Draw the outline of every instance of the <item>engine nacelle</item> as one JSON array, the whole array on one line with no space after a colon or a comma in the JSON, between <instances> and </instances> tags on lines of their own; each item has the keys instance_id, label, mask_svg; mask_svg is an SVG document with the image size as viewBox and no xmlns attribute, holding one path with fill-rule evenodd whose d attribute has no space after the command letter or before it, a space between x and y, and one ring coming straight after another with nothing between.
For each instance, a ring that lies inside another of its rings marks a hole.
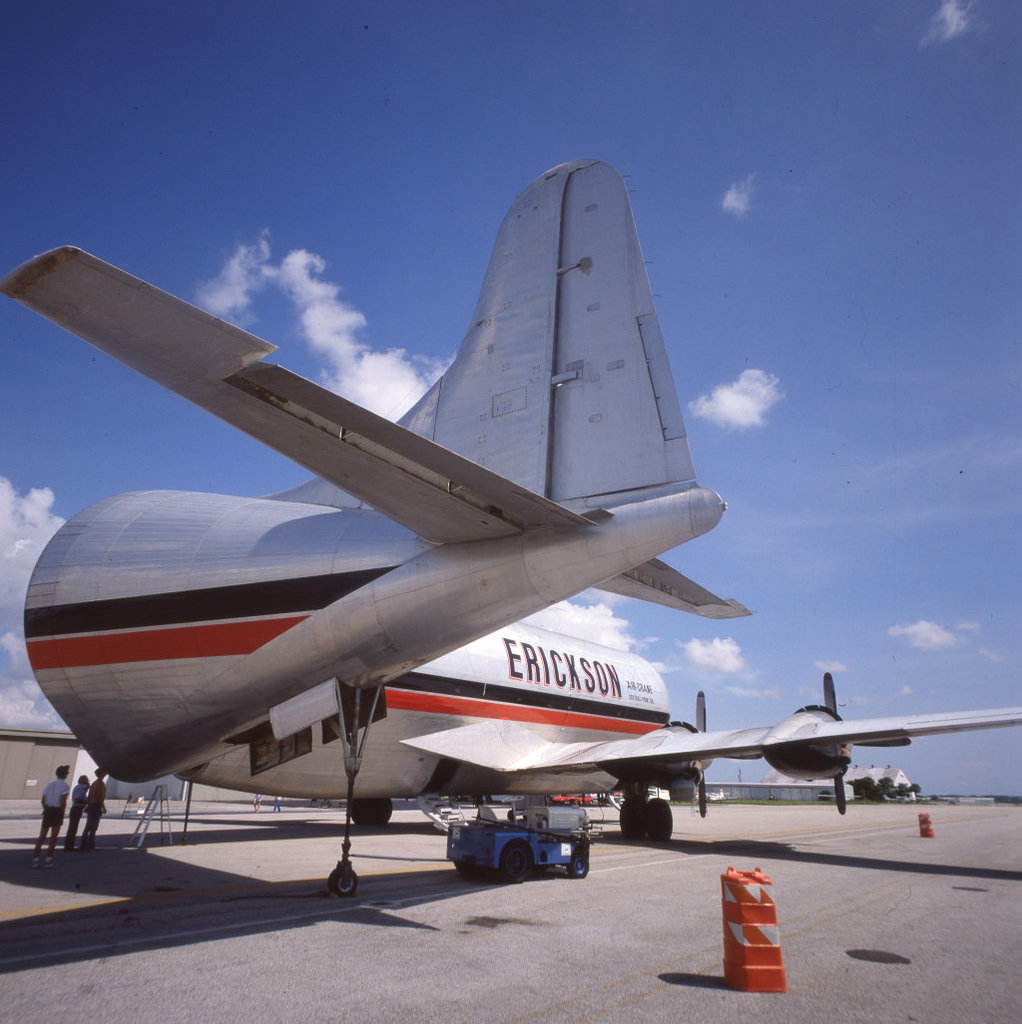
<instances>
[{"instance_id":1,"label":"engine nacelle","mask_svg":"<svg viewBox=\"0 0 1022 1024\"><path fill-rule=\"evenodd\" d=\"M841 721L840 716L828 707L812 705L802 708L775 728L773 738L764 751L763 757L771 767L787 776L805 781L823 778L834 778L843 774L850 762L850 745L834 743L816 743L794 739L786 741L786 737L798 736L808 722L824 720Z\"/></svg>"},{"instance_id":2,"label":"engine nacelle","mask_svg":"<svg viewBox=\"0 0 1022 1024\"><path fill-rule=\"evenodd\" d=\"M696 798L697 790L697 784L695 780L686 778L680 778L671 782L669 788L670 799L675 802L686 803L690 803Z\"/></svg>"}]
</instances>

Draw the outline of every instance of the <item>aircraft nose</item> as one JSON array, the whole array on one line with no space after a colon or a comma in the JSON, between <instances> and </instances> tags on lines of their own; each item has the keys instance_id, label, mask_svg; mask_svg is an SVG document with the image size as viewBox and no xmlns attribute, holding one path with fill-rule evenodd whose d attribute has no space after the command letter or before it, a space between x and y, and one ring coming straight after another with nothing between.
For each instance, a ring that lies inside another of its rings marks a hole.
<instances>
[{"instance_id":1,"label":"aircraft nose","mask_svg":"<svg viewBox=\"0 0 1022 1024\"><path fill-rule=\"evenodd\" d=\"M726 504L718 493L710 489L700 487L691 492L689 505L693 537L701 535L710 531L718 524L726 508Z\"/></svg>"}]
</instances>

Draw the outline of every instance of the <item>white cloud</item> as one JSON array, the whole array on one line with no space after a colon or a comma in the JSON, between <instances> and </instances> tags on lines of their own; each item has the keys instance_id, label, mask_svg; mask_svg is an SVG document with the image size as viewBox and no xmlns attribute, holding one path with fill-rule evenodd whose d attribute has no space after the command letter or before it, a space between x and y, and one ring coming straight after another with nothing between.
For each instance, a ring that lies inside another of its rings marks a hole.
<instances>
[{"instance_id":1,"label":"white cloud","mask_svg":"<svg viewBox=\"0 0 1022 1024\"><path fill-rule=\"evenodd\" d=\"M24 598L31 572L44 546L64 521L52 512L54 493L47 488L32 488L24 497L18 494L9 480L0 475L0 629L11 628L13 623L20 623Z\"/></svg>"},{"instance_id":2,"label":"white cloud","mask_svg":"<svg viewBox=\"0 0 1022 1024\"><path fill-rule=\"evenodd\" d=\"M17 728L63 728L62 723L46 700L32 676L24 643L22 622L24 598L32 570L44 546L64 521L52 512L54 494L47 488L32 489L24 496L18 494L9 480L0 476L0 724Z\"/></svg>"},{"instance_id":3,"label":"white cloud","mask_svg":"<svg viewBox=\"0 0 1022 1024\"><path fill-rule=\"evenodd\" d=\"M775 700L780 698L781 694L778 688L774 686L761 689L759 688L732 686L725 687L727 692L735 696Z\"/></svg>"},{"instance_id":4,"label":"white cloud","mask_svg":"<svg viewBox=\"0 0 1022 1024\"><path fill-rule=\"evenodd\" d=\"M779 379L768 372L758 369L747 369L735 381L715 387L710 395L702 395L688 405L694 416L707 420L725 428L744 429L763 426L765 413L784 396L779 387Z\"/></svg>"},{"instance_id":5,"label":"white cloud","mask_svg":"<svg viewBox=\"0 0 1022 1024\"><path fill-rule=\"evenodd\" d=\"M964 638L959 634L928 620L920 620L914 623L897 625L888 628L889 636L903 638L914 648L924 651L946 650L958 646L964 642Z\"/></svg>"},{"instance_id":6,"label":"white cloud","mask_svg":"<svg viewBox=\"0 0 1022 1024\"><path fill-rule=\"evenodd\" d=\"M939 45L964 35L975 27L974 11L976 5L970 0L942 0L938 9L932 17L920 42L920 46Z\"/></svg>"},{"instance_id":7,"label":"white cloud","mask_svg":"<svg viewBox=\"0 0 1022 1024\"><path fill-rule=\"evenodd\" d=\"M833 674L846 672L849 671L848 667L843 663L839 661L815 661L814 664L817 669L824 672L829 672Z\"/></svg>"},{"instance_id":8,"label":"white cloud","mask_svg":"<svg viewBox=\"0 0 1022 1024\"><path fill-rule=\"evenodd\" d=\"M359 332L366 328L366 316L340 298L340 286L322 278L327 266L322 257L303 249L292 250L277 265L272 264L267 231L253 245L239 245L216 278L199 288L199 303L211 312L242 322L250 316L255 295L266 286L275 286L290 299L297 313L300 332L313 351L327 363L320 380L325 387L381 415L396 416L405 412L445 368L440 362L410 355L402 348L376 352L360 339Z\"/></svg>"},{"instance_id":9,"label":"white cloud","mask_svg":"<svg viewBox=\"0 0 1022 1024\"><path fill-rule=\"evenodd\" d=\"M200 287L197 300L203 308L222 317L229 317L237 321L243 321L248 314L254 293L261 289L268 280L266 267L270 254L268 233L264 231L253 245L240 244L229 258L218 276Z\"/></svg>"},{"instance_id":10,"label":"white cloud","mask_svg":"<svg viewBox=\"0 0 1022 1024\"><path fill-rule=\"evenodd\" d=\"M744 216L750 208L755 188L755 175L754 172L741 181L733 183L724 194L721 204L723 211L739 218Z\"/></svg>"},{"instance_id":11,"label":"white cloud","mask_svg":"<svg viewBox=\"0 0 1022 1024\"><path fill-rule=\"evenodd\" d=\"M586 605L568 601L563 601L525 618L525 622L544 628L583 638L589 641L620 650L633 651L638 645L631 632L631 623L617 615L605 601L600 600L595 603Z\"/></svg>"},{"instance_id":12,"label":"white cloud","mask_svg":"<svg viewBox=\"0 0 1022 1024\"><path fill-rule=\"evenodd\" d=\"M716 637L708 641L693 638L681 646L690 663L700 668L724 675L736 674L745 668L745 662L738 644L731 638L722 638Z\"/></svg>"}]
</instances>

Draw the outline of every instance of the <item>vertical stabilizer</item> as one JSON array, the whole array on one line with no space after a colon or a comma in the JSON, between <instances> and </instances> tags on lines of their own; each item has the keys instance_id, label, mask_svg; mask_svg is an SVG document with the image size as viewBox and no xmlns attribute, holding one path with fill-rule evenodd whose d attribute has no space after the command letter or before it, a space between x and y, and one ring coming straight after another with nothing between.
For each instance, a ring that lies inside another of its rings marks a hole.
<instances>
[{"instance_id":1,"label":"vertical stabilizer","mask_svg":"<svg viewBox=\"0 0 1022 1024\"><path fill-rule=\"evenodd\" d=\"M630 492L690 481L694 476L684 425L653 303L624 183L615 170L597 161L577 161L557 166L538 179L517 198L501 226L470 327L454 363L401 422L417 432L531 490L567 504L617 504Z\"/></svg>"}]
</instances>

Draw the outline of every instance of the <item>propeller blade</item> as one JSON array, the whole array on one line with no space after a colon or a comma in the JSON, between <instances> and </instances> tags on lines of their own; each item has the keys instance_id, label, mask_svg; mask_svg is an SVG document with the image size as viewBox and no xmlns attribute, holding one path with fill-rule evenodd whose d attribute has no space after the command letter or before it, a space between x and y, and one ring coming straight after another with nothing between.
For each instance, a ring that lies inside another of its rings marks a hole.
<instances>
[{"instance_id":1,"label":"propeller blade","mask_svg":"<svg viewBox=\"0 0 1022 1024\"><path fill-rule=\"evenodd\" d=\"M827 672L824 675L823 685L824 691L824 704L828 709L837 714L837 706L835 686L831 673Z\"/></svg>"},{"instance_id":2,"label":"propeller blade","mask_svg":"<svg viewBox=\"0 0 1022 1024\"><path fill-rule=\"evenodd\" d=\"M699 732L706 732L706 699L703 691L698 691L696 702L696 727ZM700 817L705 818L707 814L707 807L705 783L705 774L700 767L698 782L698 804Z\"/></svg>"},{"instance_id":3,"label":"propeller blade","mask_svg":"<svg viewBox=\"0 0 1022 1024\"><path fill-rule=\"evenodd\" d=\"M834 778L834 786L835 800L839 814L844 815L846 812L846 797L844 781L844 772Z\"/></svg>"}]
</instances>

